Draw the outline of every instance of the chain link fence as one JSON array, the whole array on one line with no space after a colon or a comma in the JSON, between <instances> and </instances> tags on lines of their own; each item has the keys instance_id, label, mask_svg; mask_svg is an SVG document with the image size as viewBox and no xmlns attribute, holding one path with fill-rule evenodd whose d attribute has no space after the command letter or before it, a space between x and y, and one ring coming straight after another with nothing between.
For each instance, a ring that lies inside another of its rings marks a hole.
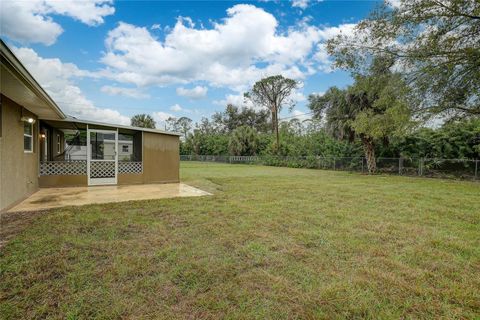
<instances>
[{"instance_id":1,"label":"chain link fence","mask_svg":"<svg viewBox=\"0 0 480 320\"><path fill-rule=\"evenodd\" d=\"M464 159L442 159L420 158L385 158L381 157L376 159L377 173L392 174L411 176L419 176L439 178L447 178L471 180L480 180L480 160ZM363 157L322 157L318 156L296 157L264 156L228 156L206 155L180 155L180 161L189 161L214 162L237 164L252 164L283 167L304 168L360 172L367 173L367 168L366 159Z\"/></svg>"}]
</instances>

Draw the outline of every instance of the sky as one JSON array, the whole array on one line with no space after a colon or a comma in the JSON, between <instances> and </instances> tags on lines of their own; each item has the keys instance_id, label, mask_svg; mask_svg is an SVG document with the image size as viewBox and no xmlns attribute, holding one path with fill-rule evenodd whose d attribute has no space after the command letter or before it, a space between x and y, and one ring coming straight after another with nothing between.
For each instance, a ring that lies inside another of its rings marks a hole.
<instances>
[{"instance_id":1,"label":"sky","mask_svg":"<svg viewBox=\"0 0 480 320\"><path fill-rule=\"evenodd\" d=\"M195 121L223 110L229 102L239 106L256 107L244 100L243 95L256 81L268 76L279 74L299 81L301 87L291 96L296 103L292 111L285 107L280 117L308 118L307 97L311 94L323 94L330 86L346 87L352 80L347 72L332 69L331 60L325 48L325 41L339 34L351 34L355 24L365 18L378 3L373 1L329 1L307 0L279 1L136 1L83 0L75 1L35 0L25 1L2 0L0 4L1 37L66 114L79 118L119 124L129 124L131 115L142 113L151 114L161 129L168 117L188 117Z\"/></svg>"}]
</instances>

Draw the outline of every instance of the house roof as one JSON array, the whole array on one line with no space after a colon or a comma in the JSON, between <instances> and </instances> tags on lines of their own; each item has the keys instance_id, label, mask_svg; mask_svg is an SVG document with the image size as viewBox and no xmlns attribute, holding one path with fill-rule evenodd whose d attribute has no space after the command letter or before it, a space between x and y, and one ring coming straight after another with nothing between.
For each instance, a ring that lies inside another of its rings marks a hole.
<instances>
[{"instance_id":1,"label":"house roof","mask_svg":"<svg viewBox=\"0 0 480 320\"><path fill-rule=\"evenodd\" d=\"M29 72L3 41L0 38L1 75L0 83L1 93L10 99L21 105L28 110L41 118L46 117L56 119L63 119L67 117L50 96L45 91Z\"/></svg>"},{"instance_id":2,"label":"house roof","mask_svg":"<svg viewBox=\"0 0 480 320\"><path fill-rule=\"evenodd\" d=\"M111 128L119 128L127 130L139 131L178 136L182 134L162 130L120 125L79 119L72 117L66 115L34 78L26 68L4 42L0 38L1 64L1 93L24 107L36 115L43 120L68 122L76 124L93 125L93 126Z\"/></svg>"},{"instance_id":3,"label":"house roof","mask_svg":"<svg viewBox=\"0 0 480 320\"><path fill-rule=\"evenodd\" d=\"M124 129L124 131L140 131L161 134L177 136L181 136L183 134L161 130L123 125L120 125L102 122L78 119L73 117L68 117L64 119L44 119L46 123L54 127L64 129L70 129L68 128L77 129L85 129L88 124L90 129L106 129L104 130L113 129Z\"/></svg>"}]
</instances>

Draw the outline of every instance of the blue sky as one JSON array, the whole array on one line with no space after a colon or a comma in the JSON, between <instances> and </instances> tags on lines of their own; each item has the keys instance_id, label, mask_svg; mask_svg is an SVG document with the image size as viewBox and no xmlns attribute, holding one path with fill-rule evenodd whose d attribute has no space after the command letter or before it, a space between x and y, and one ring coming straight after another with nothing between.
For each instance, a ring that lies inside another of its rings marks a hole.
<instances>
[{"instance_id":1,"label":"blue sky","mask_svg":"<svg viewBox=\"0 0 480 320\"><path fill-rule=\"evenodd\" d=\"M137 113L149 113L156 119L160 128L165 118L186 116L197 121L225 108L227 103L243 104L243 94L257 79L278 73L299 80L303 85L292 98L297 101L294 111L282 110L282 116L300 115L306 112L306 97L312 93L322 93L332 86L346 86L351 80L346 72L331 70L330 60L323 45L328 39L340 33L351 34L354 25L367 16L376 3L372 1L317 1L313 0L273 1L107 1L103 0L65 1L42 0L22 2L6 0L1 2L1 27L2 37L47 91L68 114L81 118L117 123L128 124L130 116Z\"/></svg>"}]
</instances>

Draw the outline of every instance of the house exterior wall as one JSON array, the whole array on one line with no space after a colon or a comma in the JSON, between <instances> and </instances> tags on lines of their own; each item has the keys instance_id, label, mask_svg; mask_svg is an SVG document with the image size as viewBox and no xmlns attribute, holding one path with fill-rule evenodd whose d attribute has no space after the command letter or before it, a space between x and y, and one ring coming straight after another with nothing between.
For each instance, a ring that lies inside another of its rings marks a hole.
<instances>
[{"instance_id":1,"label":"house exterior wall","mask_svg":"<svg viewBox=\"0 0 480 320\"><path fill-rule=\"evenodd\" d=\"M145 132L143 134L143 155L142 153L143 171L141 174L118 174L117 181L117 185L139 184L179 182L179 137L175 136ZM86 175L50 175L48 176L40 176L39 180L41 187L56 187L79 186L88 186L88 180Z\"/></svg>"},{"instance_id":2,"label":"house exterior wall","mask_svg":"<svg viewBox=\"0 0 480 320\"><path fill-rule=\"evenodd\" d=\"M143 135L143 169L144 183L154 183L179 182L179 164L180 160L179 151L179 137L170 135L159 134L144 132Z\"/></svg>"},{"instance_id":3,"label":"house exterior wall","mask_svg":"<svg viewBox=\"0 0 480 320\"><path fill-rule=\"evenodd\" d=\"M40 137L39 140L39 152L41 161L46 161L63 160L65 157L63 153L65 150L65 138L64 133L60 130L46 126L44 123L39 125L39 134L44 134L46 138ZM46 148L44 147L46 142Z\"/></svg>"},{"instance_id":4,"label":"house exterior wall","mask_svg":"<svg viewBox=\"0 0 480 320\"><path fill-rule=\"evenodd\" d=\"M38 120L33 126L33 152L24 152L24 131L23 122L19 119L22 117L22 107L13 101L2 95L1 96L1 118L0 153L0 210L6 209L23 199L37 190L39 186L38 179L39 172L38 137ZM24 109L23 115L27 115L37 119L36 115L30 113Z\"/></svg>"},{"instance_id":5,"label":"house exterior wall","mask_svg":"<svg viewBox=\"0 0 480 320\"><path fill-rule=\"evenodd\" d=\"M120 185L139 184L144 184L144 174L118 174L117 184Z\"/></svg>"},{"instance_id":6,"label":"house exterior wall","mask_svg":"<svg viewBox=\"0 0 480 320\"><path fill-rule=\"evenodd\" d=\"M39 187L70 187L87 186L88 182L87 175L50 175L46 176L39 176Z\"/></svg>"},{"instance_id":7,"label":"house exterior wall","mask_svg":"<svg viewBox=\"0 0 480 320\"><path fill-rule=\"evenodd\" d=\"M53 128L50 132L49 142L51 155L51 159L64 159L64 157L63 153L65 149L65 140L64 133L60 130Z\"/></svg>"}]
</instances>

